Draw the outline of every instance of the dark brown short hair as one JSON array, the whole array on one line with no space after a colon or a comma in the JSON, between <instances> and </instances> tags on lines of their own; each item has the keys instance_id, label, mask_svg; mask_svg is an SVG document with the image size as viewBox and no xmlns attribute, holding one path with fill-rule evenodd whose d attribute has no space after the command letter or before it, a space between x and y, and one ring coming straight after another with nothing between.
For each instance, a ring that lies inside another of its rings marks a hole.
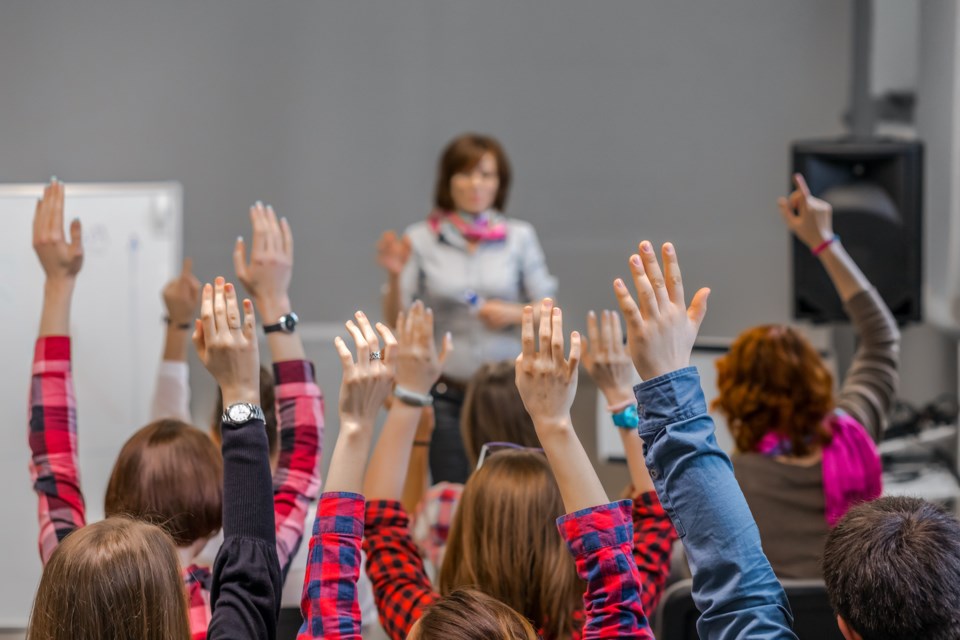
<instances>
[{"instance_id":1,"label":"dark brown short hair","mask_svg":"<svg viewBox=\"0 0 960 640\"><path fill-rule=\"evenodd\" d=\"M524 406L515 382L516 370L514 361L503 361L483 364L468 383L461 415L461 431L466 453L472 466L476 465L482 445L491 442L510 442L527 447L541 447L532 421Z\"/></svg>"},{"instance_id":2,"label":"dark brown short hair","mask_svg":"<svg viewBox=\"0 0 960 640\"><path fill-rule=\"evenodd\" d=\"M753 452L767 433L775 430L790 442L792 456L806 456L832 441L832 432L823 420L834 407L833 378L816 349L794 328L778 325L763 325L745 331L735 340L728 353L717 361L717 386L719 394L711 406L724 414L739 452Z\"/></svg>"},{"instance_id":3,"label":"dark brown short hair","mask_svg":"<svg viewBox=\"0 0 960 640\"><path fill-rule=\"evenodd\" d=\"M858 505L849 510L828 535L823 554L824 578L830 601L836 613L865 640L882 640L897 638L922 638L926 640L955 640L960 637L960 521L939 507L918 498L886 497Z\"/></svg>"},{"instance_id":4,"label":"dark brown short hair","mask_svg":"<svg viewBox=\"0 0 960 640\"><path fill-rule=\"evenodd\" d=\"M501 602L492 597L474 589L458 589L443 597L430 606L417 623L417 640L537 640L538 636L531 623L520 614Z\"/></svg>"},{"instance_id":5,"label":"dark brown short hair","mask_svg":"<svg viewBox=\"0 0 960 640\"><path fill-rule=\"evenodd\" d=\"M105 502L106 516L125 515L159 525L172 537L176 545L182 547L216 533L222 527L223 469L221 454L209 436L197 428L177 420L163 419L149 424L138 431L124 444L117 459L107 487Z\"/></svg>"},{"instance_id":6,"label":"dark brown short hair","mask_svg":"<svg viewBox=\"0 0 960 640\"><path fill-rule=\"evenodd\" d=\"M106 638L135 638L145 640L189 640L190 634L186 597L177 554L170 537L157 526L123 517L112 517L71 532L55 549L44 569L34 601L27 636L31 640L100 640Z\"/></svg>"},{"instance_id":7,"label":"dark brown short hair","mask_svg":"<svg viewBox=\"0 0 960 640\"><path fill-rule=\"evenodd\" d=\"M493 137L480 134L468 133L453 139L444 149L439 159L434 200L434 207L444 211L452 211L456 209L451 193L450 183L455 174L466 171L470 171L477 166L486 153L492 154L496 162L499 181L498 190L492 206L500 212L505 212L512 178L512 172L509 160L501 144Z\"/></svg>"},{"instance_id":8,"label":"dark brown short hair","mask_svg":"<svg viewBox=\"0 0 960 640\"><path fill-rule=\"evenodd\" d=\"M261 406L264 413L269 452L271 460L275 460L278 454L279 444L278 423L276 414L275 381L270 369L264 366L260 366L260 396ZM210 433L216 443L220 445L222 441L221 432L221 418L224 410L223 405L222 393L218 387L216 401L213 414L211 418Z\"/></svg>"}]
</instances>

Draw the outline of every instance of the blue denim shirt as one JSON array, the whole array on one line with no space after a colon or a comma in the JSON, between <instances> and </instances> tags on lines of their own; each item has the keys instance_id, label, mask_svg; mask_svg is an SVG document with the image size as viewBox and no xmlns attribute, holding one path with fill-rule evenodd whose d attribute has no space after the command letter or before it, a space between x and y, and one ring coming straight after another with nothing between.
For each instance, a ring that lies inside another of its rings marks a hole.
<instances>
[{"instance_id":1,"label":"blue denim shirt","mask_svg":"<svg viewBox=\"0 0 960 640\"><path fill-rule=\"evenodd\" d=\"M697 627L700 638L719 639L748 638L752 640L775 639L797 639L792 630L792 615L786 596L762 549L758 529L735 477L730 460L717 444L696 368L688 367L644 382L634 387L640 419L639 433L644 442L646 462L662 505L670 516L687 554L693 576L693 598L701 614Z\"/></svg>"}]
</instances>

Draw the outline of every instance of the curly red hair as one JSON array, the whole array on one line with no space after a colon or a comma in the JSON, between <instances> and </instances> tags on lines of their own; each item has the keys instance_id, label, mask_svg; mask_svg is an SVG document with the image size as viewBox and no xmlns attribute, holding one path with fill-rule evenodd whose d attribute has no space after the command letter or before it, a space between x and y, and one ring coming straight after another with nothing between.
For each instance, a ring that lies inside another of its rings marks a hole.
<instances>
[{"instance_id":1,"label":"curly red hair","mask_svg":"<svg viewBox=\"0 0 960 640\"><path fill-rule=\"evenodd\" d=\"M717 361L717 384L719 395L711 407L721 412L727 420L737 448L741 452L754 452L762 438L772 430L789 440L791 454L801 457L814 452L831 441L831 432L823 420L834 407L833 378L819 354L800 333L789 327L778 325L764 325L747 330L736 339L728 353Z\"/></svg>"}]
</instances>

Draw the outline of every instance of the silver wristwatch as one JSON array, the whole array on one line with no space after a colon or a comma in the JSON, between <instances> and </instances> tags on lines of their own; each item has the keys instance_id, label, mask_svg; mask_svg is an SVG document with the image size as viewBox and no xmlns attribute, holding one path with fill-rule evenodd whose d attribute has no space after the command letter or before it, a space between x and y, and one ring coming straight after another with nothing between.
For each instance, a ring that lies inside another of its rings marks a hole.
<instances>
[{"instance_id":1,"label":"silver wristwatch","mask_svg":"<svg viewBox=\"0 0 960 640\"><path fill-rule=\"evenodd\" d=\"M253 419L265 420L262 408L258 405L247 403L235 403L226 408L221 417L222 422L236 425L245 423Z\"/></svg>"}]
</instances>

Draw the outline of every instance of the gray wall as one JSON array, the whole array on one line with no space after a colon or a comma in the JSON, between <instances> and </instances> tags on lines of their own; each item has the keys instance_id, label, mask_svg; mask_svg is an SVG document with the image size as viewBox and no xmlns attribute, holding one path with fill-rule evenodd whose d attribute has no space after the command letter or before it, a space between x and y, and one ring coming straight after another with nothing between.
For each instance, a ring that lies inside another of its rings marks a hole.
<instances>
[{"instance_id":1,"label":"gray wall","mask_svg":"<svg viewBox=\"0 0 960 640\"><path fill-rule=\"evenodd\" d=\"M0 15L0 182L39 181L54 173L69 182L178 179L185 185L185 248L203 279L230 269L231 244L237 233L249 233L245 207L260 197L291 218L296 234L298 268L292 286L297 308L307 321L342 321L355 307L376 308L381 277L373 259L373 244L380 229L408 225L427 213L436 154L448 138L467 129L490 132L503 139L516 167L516 187L509 212L536 224L569 315L579 320L589 308L613 304L609 281L626 272L625 259L641 237L677 242L689 287L711 285L714 295L704 334L730 336L749 324L789 319L788 239L773 202L786 187L789 141L798 137L838 134L848 83L849 3L832 0L770 0L551 2L417 0L329 2L37 0L3 4Z\"/></svg>"}]
</instances>

